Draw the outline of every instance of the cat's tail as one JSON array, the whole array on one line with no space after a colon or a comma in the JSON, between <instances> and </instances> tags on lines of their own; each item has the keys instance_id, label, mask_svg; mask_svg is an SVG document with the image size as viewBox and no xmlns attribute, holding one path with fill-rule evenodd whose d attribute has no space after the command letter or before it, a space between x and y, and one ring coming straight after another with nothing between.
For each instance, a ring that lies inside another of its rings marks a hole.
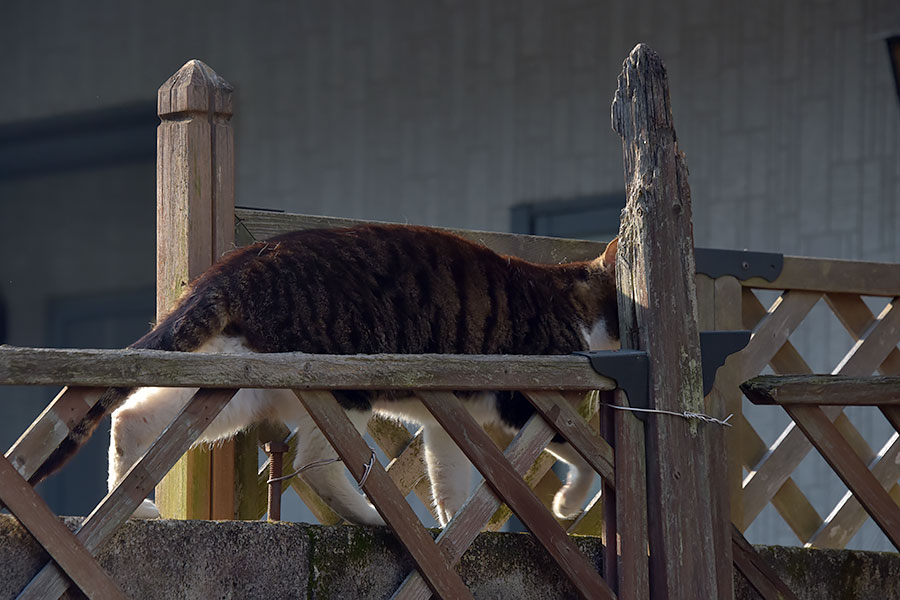
<instances>
[{"instance_id":1,"label":"cat's tail","mask_svg":"<svg viewBox=\"0 0 900 600\"><path fill-rule=\"evenodd\" d=\"M175 309L171 312L148 333L128 347L132 349L149 349L175 351L194 351L210 338L223 330L228 320L225 308L218 299L219 295L201 285L196 287L178 303ZM136 388L130 387L111 387L106 390L80 421L71 428L67 436L28 481L34 485L50 476L67 463L88 440L104 417L118 408Z\"/></svg>"}]
</instances>

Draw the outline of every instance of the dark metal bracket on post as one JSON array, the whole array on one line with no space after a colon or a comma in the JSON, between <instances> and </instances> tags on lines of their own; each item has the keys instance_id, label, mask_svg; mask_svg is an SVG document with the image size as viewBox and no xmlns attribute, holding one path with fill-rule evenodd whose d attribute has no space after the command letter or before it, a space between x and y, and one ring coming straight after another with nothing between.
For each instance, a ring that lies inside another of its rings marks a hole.
<instances>
[{"instance_id":1,"label":"dark metal bracket on post","mask_svg":"<svg viewBox=\"0 0 900 600\"><path fill-rule=\"evenodd\" d=\"M649 409L649 360L646 352L634 350L618 350L614 351L581 351L574 354L586 356L597 373L615 380L618 387L627 393L630 406L634 408ZM701 357L703 373L704 396L710 392L713 386L718 368L722 366L728 356L737 352L744 348L750 339L751 332L743 329L738 331L710 331L700 332ZM646 420L646 414L635 413L642 420Z\"/></svg>"},{"instance_id":2,"label":"dark metal bracket on post","mask_svg":"<svg viewBox=\"0 0 900 600\"><path fill-rule=\"evenodd\" d=\"M783 255L776 253L757 252L733 250L702 248L695 248L695 256L696 272L715 278L731 275L742 281L755 277L760 277L770 282L774 281L781 273L783 266Z\"/></svg>"}]
</instances>

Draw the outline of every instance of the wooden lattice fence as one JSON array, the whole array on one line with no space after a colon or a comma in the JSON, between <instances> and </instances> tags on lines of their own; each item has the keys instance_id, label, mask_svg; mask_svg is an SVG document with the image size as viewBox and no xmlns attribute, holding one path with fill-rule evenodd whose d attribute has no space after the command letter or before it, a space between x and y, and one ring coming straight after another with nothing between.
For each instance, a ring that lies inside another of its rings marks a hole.
<instances>
[{"instance_id":1,"label":"wooden lattice fence","mask_svg":"<svg viewBox=\"0 0 900 600\"><path fill-rule=\"evenodd\" d=\"M73 583L92 597L120 597L91 556L156 485L156 499L166 517L259 519L264 513L268 468L257 469L258 448L268 442L291 442L285 430L259 428L216 450L186 450L240 387L292 389L305 407L413 559L415 566L396 598L471 597L453 567L480 530L498 528L514 511L585 598L729 598L732 594L732 560L766 598L791 595L739 534L770 501L805 542L838 545L865 517L850 498L828 519L819 518L790 476L810 447L805 437L791 430L770 450L742 415L740 383L771 365L778 373L805 373L810 370L787 338L822 297L858 342L838 367L841 374L897 373L900 368L898 313L890 310L899 294L900 266L785 257L781 275L771 282L756 278L741 281L741 274L695 275L687 172L676 144L662 62L643 45L627 59L613 111L615 128L623 138L628 206L623 221L618 270L623 347L646 351L650 363L649 402L652 409L705 412L720 417L733 412L732 429L652 413L644 424L632 414L610 408L632 403L609 373L597 374L583 357L397 356L314 356L306 355L214 356L146 351L0 349L0 384L69 384L0 462L0 498L40 542L52 558L19 597L58 597ZM295 229L350 224L345 220L234 209L231 87L203 64L192 60L160 89L158 311L164 313L187 283L230 247ZM201 388L173 423L73 535L63 529L26 482L81 418L106 386L180 386ZM372 422L369 432L390 460L386 468L376 464L364 478L371 451L330 393L339 389L413 389L486 480L435 541L403 499L412 490L430 506L420 436L384 421ZM542 450L557 432L574 445L602 479L602 492L575 522L558 523L545 506L561 484ZM484 433L451 392L468 390L520 390L537 412L515 439ZM604 244L480 232L459 232L498 251L545 262L594 258ZM697 329L753 329L748 348L727 360L710 395L703 399ZM834 405L823 410L879 482L897 496L897 447L878 457ZM868 479L850 481L883 527L895 533L895 514ZM566 532L603 534L606 550L601 572L574 547ZM324 524L338 519L298 477L288 483ZM878 317L868 311L861 294L894 298ZM785 290L768 311L752 291L758 288ZM881 408L896 427L895 408ZM651 300L665 295L665 307Z\"/></svg>"}]
</instances>

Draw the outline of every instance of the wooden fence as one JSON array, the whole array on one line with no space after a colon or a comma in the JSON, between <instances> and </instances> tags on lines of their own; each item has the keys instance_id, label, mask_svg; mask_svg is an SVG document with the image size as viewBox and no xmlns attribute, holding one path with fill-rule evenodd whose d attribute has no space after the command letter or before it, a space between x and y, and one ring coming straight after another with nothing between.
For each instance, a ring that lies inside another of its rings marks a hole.
<instances>
[{"instance_id":1,"label":"wooden fence","mask_svg":"<svg viewBox=\"0 0 900 600\"><path fill-rule=\"evenodd\" d=\"M91 597L118 597L115 586L90 557L154 487L163 515L184 518L260 518L264 512L266 469L257 469L258 446L286 439L284 430L255 430L216 450L185 450L240 387L292 388L358 481L371 452L329 393L337 389L413 389L486 479L461 512L434 541L402 499L412 490L430 504L419 436L380 420L368 429L390 460L385 470L376 464L362 487L412 557L416 567L395 596L402 598L470 597L453 567L481 528L498 528L512 511L519 516L584 598L731 598L732 560L766 598L790 594L729 523L729 515L741 531L770 499L784 514L798 514L790 474L804 448L789 435L791 444L768 451L743 417L739 384L769 364L782 372L805 372L787 337L822 292L863 341L846 364L892 369L896 361L897 327L866 314L853 294L894 296L899 266L785 258L782 275L772 282L695 274L686 170L676 145L662 62L647 48L639 45L627 59L612 112L614 126L623 138L628 205L624 214L618 268L623 347L645 351L651 363L650 404L654 409L736 415L733 430L654 413L645 424L629 413L608 408L630 402L612 379L595 373L583 357L415 356L314 356L306 355L214 356L146 351L51 350L0 348L0 384L69 384L0 461L0 498L41 543L52 558L19 597L58 597L72 582ZM165 312L189 280L232 246L294 229L347 224L346 220L234 209L231 87L203 64L192 60L160 89L159 170L158 312ZM26 482L87 411L102 389L113 384L200 387L198 393L148 452L73 535L63 529ZM603 479L602 493L576 522L558 524L542 503L561 485L541 451L557 432L570 441ZM538 411L514 440L486 437L451 392L467 390L521 390ZM459 233L503 252L542 262L594 258L604 244L468 231ZM755 329L750 346L727 361L711 393L703 399L697 330L739 328ZM604 534L606 549L601 576L568 539L566 531ZM296 477L289 483L324 524L337 517ZM759 305L752 288L789 289L769 312ZM744 482L741 462L755 474ZM883 466L884 481L898 476ZM666 296L666 307L651 299Z\"/></svg>"},{"instance_id":2,"label":"wooden fence","mask_svg":"<svg viewBox=\"0 0 900 600\"><path fill-rule=\"evenodd\" d=\"M900 310L895 310L900 296L900 265L895 264L785 257L782 274L771 283L757 278L744 281L737 292L741 296L728 318L755 332L750 343L729 368L721 371L717 385L738 400L728 409L736 415L730 450L732 475L731 486L732 520L743 532L770 502L804 545L825 548L843 548L869 517L850 490L825 519L818 513L791 476L813 446L796 424L792 422L769 448L741 412L738 384L762 373L767 366L780 375L808 375L813 372L789 338L801 326L815 305L824 303L849 334L847 351L832 371L836 375L863 377L877 372L886 375L900 375ZM900 475L900 440L896 434L876 451L836 404L859 405L850 393L840 402L822 398L823 412L858 458L896 500L900 498L897 480ZM890 299L877 316L868 306L864 297L880 297ZM777 290L782 292L770 306L765 306L755 290ZM898 421L892 409L882 404L881 411L895 428ZM896 545L896 532L887 535ZM797 411L787 411L795 422ZM743 468L748 472L742 479Z\"/></svg>"}]
</instances>

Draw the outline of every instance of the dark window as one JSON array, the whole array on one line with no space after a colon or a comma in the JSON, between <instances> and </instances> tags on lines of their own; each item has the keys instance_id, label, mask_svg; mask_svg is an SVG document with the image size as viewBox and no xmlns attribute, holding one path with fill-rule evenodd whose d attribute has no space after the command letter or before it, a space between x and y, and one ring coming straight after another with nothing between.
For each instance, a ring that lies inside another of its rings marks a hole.
<instances>
[{"instance_id":1,"label":"dark window","mask_svg":"<svg viewBox=\"0 0 900 600\"><path fill-rule=\"evenodd\" d=\"M603 241L607 241L618 234L620 214L625 204L624 194L607 194L566 199L542 201L517 205L512 208L512 232L518 233Z\"/></svg>"}]
</instances>

